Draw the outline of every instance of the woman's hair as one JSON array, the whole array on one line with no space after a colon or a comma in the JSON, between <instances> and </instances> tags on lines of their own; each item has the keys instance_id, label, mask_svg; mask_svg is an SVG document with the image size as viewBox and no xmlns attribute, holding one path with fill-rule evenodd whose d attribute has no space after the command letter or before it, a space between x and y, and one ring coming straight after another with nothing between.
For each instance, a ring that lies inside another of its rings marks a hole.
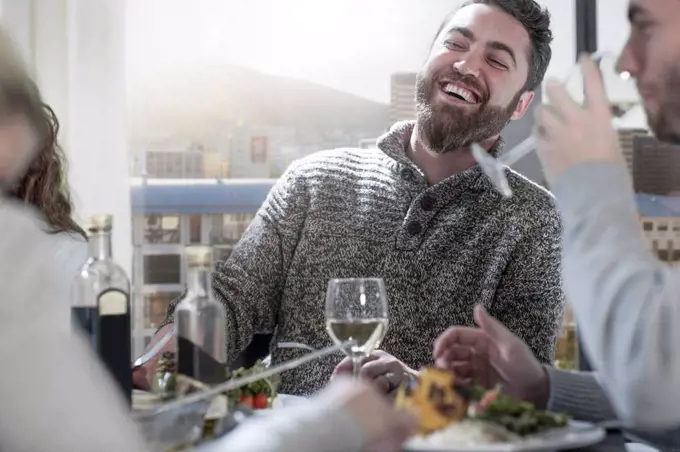
<instances>
[{"instance_id":1,"label":"woman's hair","mask_svg":"<svg viewBox=\"0 0 680 452\"><path fill-rule=\"evenodd\" d=\"M39 209L44 216L50 233L66 233L77 234L87 238L85 232L72 218L73 207L66 179L66 157L57 140L59 129L59 122L52 108L41 101L38 94L39 105L18 106L33 124L40 141L40 149L24 176L11 192L14 197Z\"/></svg>"},{"instance_id":2,"label":"woman's hair","mask_svg":"<svg viewBox=\"0 0 680 452\"><path fill-rule=\"evenodd\" d=\"M17 47L6 31L0 27L0 116L20 115L27 119L38 140L35 156L26 173L14 187L9 189L8 195L33 206L41 211L47 223L49 233L69 233L81 235L86 239L86 234L72 218L73 207L65 179L66 171L66 158L57 141L59 123L53 110L43 102L40 91L30 74Z\"/></svg>"}]
</instances>

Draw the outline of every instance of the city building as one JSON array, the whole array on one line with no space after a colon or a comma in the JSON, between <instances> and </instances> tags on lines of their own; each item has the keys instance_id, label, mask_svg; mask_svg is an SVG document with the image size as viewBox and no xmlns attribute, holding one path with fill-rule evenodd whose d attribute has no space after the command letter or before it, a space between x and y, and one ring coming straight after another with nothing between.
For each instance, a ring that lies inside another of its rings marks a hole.
<instances>
[{"instance_id":1,"label":"city building","mask_svg":"<svg viewBox=\"0 0 680 452\"><path fill-rule=\"evenodd\" d=\"M415 91L416 79L416 73L396 73L391 75L391 92L390 115L390 119L392 123L405 120L414 120L416 116Z\"/></svg>"},{"instance_id":2,"label":"city building","mask_svg":"<svg viewBox=\"0 0 680 452\"><path fill-rule=\"evenodd\" d=\"M269 178L278 176L291 160L299 158L298 142L295 128L283 126L262 126L243 124L233 130L230 139L226 159L229 163L229 178Z\"/></svg>"},{"instance_id":3,"label":"city building","mask_svg":"<svg viewBox=\"0 0 680 452\"><path fill-rule=\"evenodd\" d=\"M633 174L634 143L635 137L645 137L649 136L648 130L641 128L618 128L617 132L621 151L624 157L630 173Z\"/></svg>"},{"instance_id":4,"label":"city building","mask_svg":"<svg viewBox=\"0 0 680 452\"><path fill-rule=\"evenodd\" d=\"M251 180L243 179L221 180L201 179L197 180L143 179L132 180L131 193L133 249L132 293L133 305L133 346L136 357L141 353L165 316L168 303L180 295L186 285L185 248L190 245L209 245L213 247L215 261L228 257L264 200L276 180Z\"/></svg>"},{"instance_id":5,"label":"city building","mask_svg":"<svg viewBox=\"0 0 680 452\"><path fill-rule=\"evenodd\" d=\"M145 175L152 178L167 179L183 179L204 178L204 155L203 148L199 145L188 145L190 146L172 147L149 147L141 151L138 162L140 175Z\"/></svg>"},{"instance_id":6,"label":"city building","mask_svg":"<svg viewBox=\"0 0 680 452\"><path fill-rule=\"evenodd\" d=\"M660 142L655 137L650 136L635 136L633 140L633 180L636 193L641 193L653 195L666 195L680 192L680 155L680 148L676 145Z\"/></svg>"},{"instance_id":7,"label":"city building","mask_svg":"<svg viewBox=\"0 0 680 452\"><path fill-rule=\"evenodd\" d=\"M656 254L661 261L673 266L680 266L680 197L674 196L660 196L644 194L637 194L636 198L642 229L645 236L649 240L650 247Z\"/></svg>"}]
</instances>

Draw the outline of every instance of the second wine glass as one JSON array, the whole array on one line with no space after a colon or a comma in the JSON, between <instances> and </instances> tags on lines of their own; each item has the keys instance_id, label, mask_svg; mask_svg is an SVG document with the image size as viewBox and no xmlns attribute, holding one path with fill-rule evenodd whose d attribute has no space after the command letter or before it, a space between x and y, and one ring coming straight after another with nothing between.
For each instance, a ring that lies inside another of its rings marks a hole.
<instances>
[{"instance_id":1,"label":"second wine glass","mask_svg":"<svg viewBox=\"0 0 680 452\"><path fill-rule=\"evenodd\" d=\"M377 278L364 279L357 278L355 279L334 279L329 282L327 292L325 313L327 330L334 343L340 344L348 340L354 340L357 344L344 352L353 360L353 375L355 379L359 378L363 359L379 346L387 331L388 325L388 303L384 280Z\"/></svg>"}]
</instances>

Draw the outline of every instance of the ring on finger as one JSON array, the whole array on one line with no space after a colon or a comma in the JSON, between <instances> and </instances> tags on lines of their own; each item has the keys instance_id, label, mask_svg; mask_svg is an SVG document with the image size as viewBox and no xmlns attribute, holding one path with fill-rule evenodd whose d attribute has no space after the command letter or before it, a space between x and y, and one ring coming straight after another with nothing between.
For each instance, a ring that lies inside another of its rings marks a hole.
<instances>
[{"instance_id":1,"label":"ring on finger","mask_svg":"<svg viewBox=\"0 0 680 452\"><path fill-rule=\"evenodd\" d=\"M397 389L401 383L402 379L397 374L393 373L390 372L383 375L384 377L387 381L388 385L387 392L390 393Z\"/></svg>"}]
</instances>

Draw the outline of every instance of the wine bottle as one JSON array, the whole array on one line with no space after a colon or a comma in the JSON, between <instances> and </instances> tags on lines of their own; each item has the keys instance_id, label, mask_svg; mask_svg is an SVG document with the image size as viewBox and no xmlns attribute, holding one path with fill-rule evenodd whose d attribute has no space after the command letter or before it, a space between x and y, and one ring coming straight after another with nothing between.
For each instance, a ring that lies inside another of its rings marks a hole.
<instances>
[{"instance_id":1,"label":"wine bottle","mask_svg":"<svg viewBox=\"0 0 680 452\"><path fill-rule=\"evenodd\" d=\"M113 261L111 247L112 219L111 215L96 215L91 218L87 227L89 239L90 256L74 280L72 286L72 326L84 332L89 342L120 388L129 405L132 397L131 348L130 282L124 270Z\"/></svg>"},{"instance_id":2,"label":"wine bottle","mask_svg":"<svg viewBox=\"0 0 680 452\"><path fill-rule=\"evenodd\" d=\"M203 246L192 246L186 248L187 274L187 293L176 308L174 318L177 331L177 365L178 373L195 379L205 384L212 385L224 382L227 377L226 311L223 305L214 299L211 281L212 257L212 248Z\"/></svg>"}]
</instances>

